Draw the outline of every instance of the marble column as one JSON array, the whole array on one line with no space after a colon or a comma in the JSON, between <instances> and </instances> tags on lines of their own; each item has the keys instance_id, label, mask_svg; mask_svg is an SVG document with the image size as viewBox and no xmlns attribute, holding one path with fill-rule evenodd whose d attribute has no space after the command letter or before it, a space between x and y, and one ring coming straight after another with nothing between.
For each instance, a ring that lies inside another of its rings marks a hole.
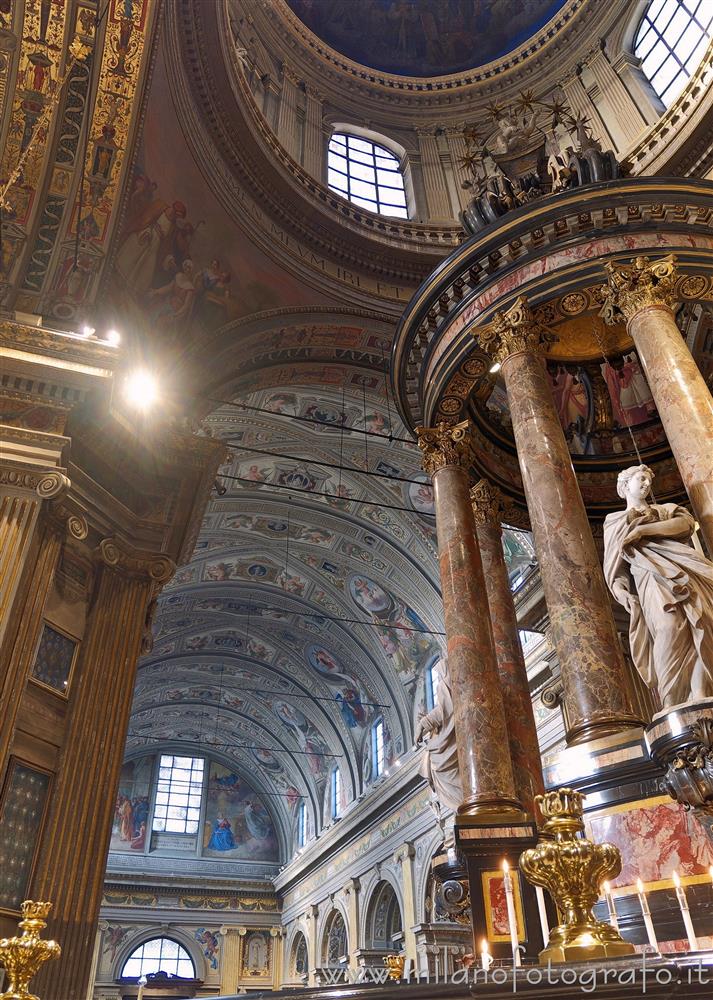
<instances>
[{"instance_id":1,"label":"marble column","mask_svg":"<svg viewBox=\"0 0 713 1000\"><path fill-rule=\"evenodd\" d=\"M490 325L474 331L475 340L501 364L508 397L513 430L554 643L560 663L569 728L566 741L571 745L642 724L632 709L625 677L625 668L613 618L609 596L564 434L556 411L543 357L544 345L553 337L536 323L524 296L520 296L509 310L498 312Z\"/></svg>"},{"instance_id":2,"label":"marble column","mask_svg":"<svg viewBox=\"0 0 713 1000\"><path fill-rule=\"evenodd\" d=\"M129 550L109 538L100 544L92 608L69 700L68 731L72 735L65 746L53 787L47 824L42 834L36 870L32 877L29 897L53 902L47 934L62 943L62 957L44 969L32 983L44 1000L85 1000L120 770L122 763L137 663L148 607L158 588L171 577L175 565L166 556Z\"/></svg>"},{"instance_id":3,"label":"marble column","mask_svg":"<svg viewBox=\"0 0 713 1000\"><path fill-rule=\"evenodd\" d=\"M321 957L319 953L318 928L318 918L319 912L317 904L311 904L308 908L305 916L307 935L306 933L308 954L308 986L312 987L316 985L316 970L321 961Z\"/></svg>"},{"instance_id":4,"label":"marble column","mask_svg":"<svg viewBox=\"0 0 713 1000\"><path fill-rule=\"evenodd\" d=\"M414 862L416 855L416 850L413 843L406 841L394 854L394 860L400 867L401 875L403 906L402 920L403 930L403 945L406 959L411 961L414 968L417 962L416 938L414 928L417 924Z\"/></svg>"},{"instance_id":5,"label":"marble column","mask_svg":"<svg viewBox=\"0 0 713 1000\"><path fill-rule=\"evenodd\" d=\"M481 555L502 694L505 707L509 746L515 783L516 796L530 815L535 815L534 797L544 792L541 758L525 662L519 637L517 615L503 550L501 520L506 507L501 491L482 478L470 491L478 544Z\"/></svg>"},{"instance_id":6,"label":"marble column","mask_svg":"<svg viewBox=\"0 0 713 1000\"><path fill-rule=\"evenodd\" d=\"M508 817L513 821L526 818L515 792L513 772L508 750L506 721L488 608L482 562L477 543L469 493L469 471L473 457L468 421L452 426L441 424L434 428L417 428L418 442L424 453L423 463L433 482L448 663L454 704L454 719L463 797L457 818L461 821L487 822L491 819Z\"/></svg>"},{"instance_id":7,"label":"marble column","mask_svg":"<svg viewBox=\"0 0 713 1000\"><path fill-rule=\"evenodd\" d=\"M626 321L627 329L634 343L677 465L710 553L713 553L713 397L677 325L673 308L676 301L675 288L679 276L674 255L653 262L645 257L635 259L631 267L610 262L606 265L607 283L601 290L604 303L602 314L608 323ZM695 289L696 275L686 279Z\"/></svg>"}]
</instances>

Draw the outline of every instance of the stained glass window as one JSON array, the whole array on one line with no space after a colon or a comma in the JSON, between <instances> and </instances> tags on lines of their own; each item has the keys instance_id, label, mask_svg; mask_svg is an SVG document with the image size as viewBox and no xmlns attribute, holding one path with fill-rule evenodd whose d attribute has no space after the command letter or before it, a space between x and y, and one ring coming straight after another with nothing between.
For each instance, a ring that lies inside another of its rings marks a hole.
<instances>
[{"instance_id":1,"label":"stained glass window","mask_svg":"<svg viewBox=\"0 0 713 1000\"><path fill-rule=\"evenodd\" d=\"M367 139L344 133L335 133L331 138L328 149L328 187L352 202L378 214L394 217L408 218L408 213L402 168L398 158L390 150Z\"/></svg>"},{"instance_id":2,"label":"stained glass window","mask_svg":"<svg viewBox=\"0 0 713 1000\"><path fill-rule=\"evenodd\" d=\"M713 29L713 0L652 0L639 26L634 43L634 54L642 60L641 68L651 83L653 88L665 105L671 104L681 91L699 64L708 45Z\"/></svg>"},{"instance_id":3,"label":"stained glass window","mask_svg":"<svg viewBox=\"0 0 713 1000\"><path fill-rule=\"evenodd\" d=\"M195 834L198 830L204 774L204 760L199 758L162 755L160 762L152 830L173 833Z\"/></svg>"},{"instance_id":4,"label":"stained glass window","mask_svg":"<svg viewBox=\"0 0 713 1000\"><path fill-rule=\"evenodd\" d=\"M384 729L383 720L378 720L372 728L372 759L373 777L377 778L384 772L385 758Z\"/></svg>"}]
</instances>

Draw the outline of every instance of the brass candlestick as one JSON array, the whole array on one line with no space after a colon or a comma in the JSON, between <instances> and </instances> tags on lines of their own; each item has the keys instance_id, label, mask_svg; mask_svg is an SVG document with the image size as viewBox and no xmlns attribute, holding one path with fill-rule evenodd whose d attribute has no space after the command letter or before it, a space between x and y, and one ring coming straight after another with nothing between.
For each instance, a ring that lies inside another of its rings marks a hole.
<instances>
[{"instance_id":1,"label":"brass candlestick","mask_svg":"<svg viewBox=\"0 0 713 1000\"><path fill-rule=\"evenodd\" d=\"M545 821L541 830L541 840L535 848L527 850L521 855L519 865L524 875L532 884L546 888L555 901L564 921L551 930L549 944L539 955L540 964L582 961L634 954L634 946L624 941L611 924L595 919L592 909L599 897L602 882L619 874L621 870L621 857L619 849L611 843L595 844L583 837L584 828L582 803L585 796L569 787L535 797Z\"/></svg>"},{"instance_id":2,"label":"brass candlestick","mask_svg":"<svg viewBox=\"0 0 713 1000\"><path fill-rule=\"evenodd\" d=\"M61 953L60 945L54 941L45 941L40 939L40 932L46 925L46 918L53 904L47 902L37 902L26 900L22 904L23 919L18 923L23 935L0 939L0 964L6 969L9 980L9 989L0 995L0 1000L40 1000L29 992L29 983L46 960L59 957Z\"/></svg>"}]
</instances>

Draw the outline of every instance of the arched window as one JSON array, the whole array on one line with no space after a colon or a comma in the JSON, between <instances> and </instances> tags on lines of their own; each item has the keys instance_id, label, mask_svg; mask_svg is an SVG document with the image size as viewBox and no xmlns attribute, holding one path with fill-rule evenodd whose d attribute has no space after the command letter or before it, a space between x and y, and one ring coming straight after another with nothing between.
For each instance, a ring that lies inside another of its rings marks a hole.
<instances>
[{"instance_id":1,"label":"arched window","mask_svg":"<svg viewBox=\"0 0 713 1000\"><path fill-rule=\"evenodd\" d=\"M331 791L331 813L332 819L336 819L341 814L342 802L342 781L340 768L337 766L332 770Z\"/></svg>"},{"instance_id":2,"label":"arched window","mask_svg":"<svg viewBox=\"0 0 713 1000\"><path fill-rule=\"evenodd\" d=\"M651 0L637 32L634 45L634 54L642 60L641 69L664 104L669 105L681 91L701 60L711 36L713 23L713 3L709 0Z\"/></svg>"},{"instance_id":3,"label":"arched window","mask_svg":"<svg viewBox=\"0 0 713 1000\"><path fill-rule=\"evenodd\" d=\"M297 844L299 848L304 847L306 842L306 810L304 801L301 801L298 806L297 813Z\"/></svg>"},{"instance_id":4,"label":"arched window","mask_svg":"<svg viewBox=\"0 0 713 1000\"><path fill-rule=\"evenodd\" d=\"M383 720L379 719L374 724L371 731L372 741L372 775L374 779L378 778L384 771L385 763L385 754L384 727Z\"/></svg>"},{"instance_id":5,"label":"arched window","mask_svg":"<svg viewBox=\"0 0 713 1000\"><path fill-rule=\"evenodd\" d=\"M438 704L437 695L437 686L436 679L434 675L436 664L427 665L425 679L425 698L427 711L431 711Z\"/></svg>"},{"instance_id":6,"label":"arched window","mask_svg":"<svg viewBox=\"0 0 713 1000\"><path fill-rule=\"evenodd\" d=\"M195 979L195 967L193 961L185 948L176 941L166 937L159 937L146 941L133 951L124 964L121 973L121 978L139 978L150 973L162 972L187 979Z\"/></svg>"},{"instance_id":7,"label":"arched window","mask_svg":"<svg viewBox=\"0 0 713 1000\"><path fill-rule=\"evenodd\" d=\"M408 218L408 214L402 167L397 157L386 147L359 136L339 132L333 134L328 147L328 187L352 202L378 214L395 217Z\"/></svg>"},{"instance_id":8,"label":"arched window","mask_svg":"<svg viewBox=\"0 0 713 1000\"><path fill-rule=\"evenodd\" d=\"M181 757L169 755L161 755L153 822L153 831L163 831L171 833L194 834L198 831L202 790L204 777L204 758Z\"/></svg>"}]
</instances>

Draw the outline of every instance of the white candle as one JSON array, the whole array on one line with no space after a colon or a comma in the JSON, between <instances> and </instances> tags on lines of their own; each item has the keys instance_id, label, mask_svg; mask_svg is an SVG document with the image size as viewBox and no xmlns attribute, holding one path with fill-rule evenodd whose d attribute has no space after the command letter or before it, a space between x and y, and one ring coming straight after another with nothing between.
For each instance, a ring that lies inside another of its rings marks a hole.
<instances>
[{"instance_id":1,"label":"white candle","mask_svg":"<svg viewBox=\"0 0 713 1000\"><path fill-rule=\"evenodd\" d=\"M713 885L713 866L712 864L709 868L709 874L711 878L711 882Z\"/></svg>"},{"instance_id":2,"label":"white candle","mask_svg":"<svg viewBox=\"0 0 713 1000\"><path fill-rule=\"evenodd\" d=\"M612 927L617 931L619 930L618 919L615 905L613 897L611 893L610 885L608 881L603 881L603 888L608 909L609 917L609 921Z\"/></svg>"},{"instance_id":3,"label":"white candle","mask_svg":"<svg viewBox=\"0 0 713 1000\"><path fill-rule=\"evenodd\" d=\"M512 881L507 860L504 860L502 866L504 877L504 884L507 906L509 927L514 964L517 966L521 966L521 957L518 945L519 946L516 914Z\"/></svg>"},{"instance_id":4,"label":"white candle","mask_svg":"<svg viewBox=\"0 0 713 1000\"><path fill-rule=\"evenodd\" d=\"M483 938L481 949L481 962L483 970L488 971L493 961L493 957L489 954L489 948L487 940Z\"/></svg>"},{"instance_id":5,"label":"white candle","mask_svg":"<svg viewBox=\"0 0 713 1000\"><path fill-rule=\"evenodd\" d=\"M646 929L649 943L655 952L658 952L658 945L648 904L641 879L637 879L637 888L638 896Z\"/></svg>"},{"instance_id":6,"label":"white candle","mask_svg":"<svg viewBox=\"0 0 713 1000\"><path fill-rule=\"evenodd\" d=\"M549 942L549 924L547 915L543 888L536 885L535 890L542 933L545 948Z\"/></svg>"},{"instance_id":7,"label":"white candle","mask_svg":"<svg viewBox=\"0 0 713 1000\"><path fill-rule=\"evenodd\" d=\"M677 871L674 871L672 876L680 909L687 935L690 951L698 951L699 948L690 913L684 888L681 885Z\"/></svg>"},{"instance_id":8,"label":"white candle","mask_svg":"<svg viewBox=\"0 0 713 1000\"><path fill-rule=\"evenodd\" d=\"M146 976L141 976L138 981L138 985L139 987L137 996L137 1000L143 1000L144 992L147 981Z\"/></svg>"}]
</instances>

